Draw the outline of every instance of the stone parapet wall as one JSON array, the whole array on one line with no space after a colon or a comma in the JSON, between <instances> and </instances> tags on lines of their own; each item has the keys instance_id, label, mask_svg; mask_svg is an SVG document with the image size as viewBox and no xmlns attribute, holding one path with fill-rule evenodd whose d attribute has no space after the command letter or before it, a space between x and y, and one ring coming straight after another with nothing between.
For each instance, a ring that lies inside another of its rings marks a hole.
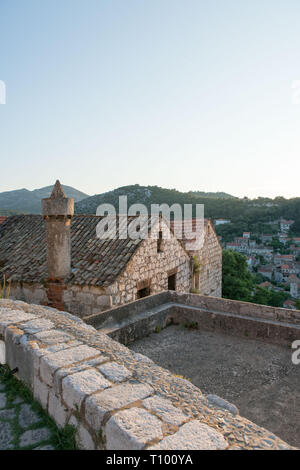
<instances>
[{"instance_id":1,"label":"stone parapet wall","mask_svg":"<svg viewBox=\"0 0 300 470\"><path fill-rule=\"evenodd\" d=\"M237 336L241 336L290 347L293 341L298 340L300 336L300 311L271 307L250 303L193 294L178 293L173 291L167 291L122 306L113 308L104 312L86 317L85 322L104 332L114 339L126 344L144 337L153 332L158 331L170 323L181 324L195 324L200 329L208 331L218 331Z\"/></svg>"},{"instance_id":2,"label":"stone parapet wall","mask_svg":"<svg viewBox=\"0 0 300 470\"><path fill-rule=\"evenodd\" d=\"M212 312L219 312L251 317L258 319L292 323L293 324L300 325L300 311L296 310L267 306L252 303L220 298L198 295L170 292L170 300L174 302L181 303L187 306L194 306Z\"/></svg>"},{"instance_id":3,"label":"stone parapet wall","mask_svg":"<svg viewBox=\"0 0 300 470\"><path fill-rule=\"evenodd\" d=\"M33 392L34 396L61 428L68 423L76 427L76 437L79 448L86 449L132 450L149 449L187 450L194 449L287 449L292 448L268 431L239 416L237 409L218 397L205 397L197 387L188 381L175 376L168 371L158 366L146 357L135 353L68 313L35 305L29 305L20 301L0 300L0 339L5 347L6 363L13 369L17 368L17 377L25 382Z\"/></svg>"}]
</instances>

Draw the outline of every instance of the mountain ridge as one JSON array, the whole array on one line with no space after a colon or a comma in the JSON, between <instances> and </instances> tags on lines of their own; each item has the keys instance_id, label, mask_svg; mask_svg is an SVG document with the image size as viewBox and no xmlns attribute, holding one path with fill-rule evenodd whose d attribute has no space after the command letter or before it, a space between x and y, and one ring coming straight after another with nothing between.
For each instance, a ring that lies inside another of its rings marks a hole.
<instances>
[{"instance_id":1,"label":"mountain ridge","mask_svg":"<svg viewBox=\"0 0 300 470\"><path fill-rule=\"evenodd\" d=\"M9 191L0 192L0 215L7 215L25 213L37 214L41 213L41 200L50 196L54 185L50 185L45 187L35 189L31 191L25 188ZM65 192L66 196L74 198L75 203L90 196L70 186L62 185Z\"/></svg>"}]
</instances>

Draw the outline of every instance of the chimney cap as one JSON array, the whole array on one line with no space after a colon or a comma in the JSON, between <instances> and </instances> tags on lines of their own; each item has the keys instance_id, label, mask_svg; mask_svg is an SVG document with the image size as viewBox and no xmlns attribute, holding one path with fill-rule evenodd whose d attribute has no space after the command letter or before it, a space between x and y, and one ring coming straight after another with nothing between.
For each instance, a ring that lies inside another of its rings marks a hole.
<instances>
[{"instance_id":1,"label":"chimney cap","mask_svg":"<svg viewBox=\"0 0 300 470\"><path fill-rule=\"evenodd\" d=\"M51 199L55 199L66 198L66 196L63 189L61 184L59 180L57 180L53 188L53 189L52 193L50 197Z\"/></svg>"},{"instance_id":2,"label":"chimney cap","mask_svg":"<svg viewBox=\"0 0 300 470\"><path fill-rule=\"evenodd\" d=\"M74 215L74 198L67 198L62 188L61 184L58 179L55 184L50 198L42 199L42 211L44 218L54 216L54 217L61 216L69 218Z\"/></svg>"}]
</instances>

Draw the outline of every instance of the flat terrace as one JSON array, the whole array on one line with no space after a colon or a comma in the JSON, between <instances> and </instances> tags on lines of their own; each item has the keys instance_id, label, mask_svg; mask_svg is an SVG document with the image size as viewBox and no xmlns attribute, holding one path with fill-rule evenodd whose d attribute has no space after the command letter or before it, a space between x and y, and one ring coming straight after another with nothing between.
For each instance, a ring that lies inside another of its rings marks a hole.
<instances>
[{"instance_id":1,"label":"flat terrace","mask_svg":"<svg viewBox=\"0 0 300 470\"><path fill-rule=\"evenodd\" d=\"M156 363L172 372L188 379L205 394L215 394L232 403L239 409L240 415L269 430L293 446L300 448L300 366L293 365L291 358L291 350L286 347L266 343L262 341L233 336L219 332L209 332L198 329L192 330L182 326L171 325L158 333L153 333L130 344L129 348L136 352L146 355Z\"/></svg>"}]
</instances>

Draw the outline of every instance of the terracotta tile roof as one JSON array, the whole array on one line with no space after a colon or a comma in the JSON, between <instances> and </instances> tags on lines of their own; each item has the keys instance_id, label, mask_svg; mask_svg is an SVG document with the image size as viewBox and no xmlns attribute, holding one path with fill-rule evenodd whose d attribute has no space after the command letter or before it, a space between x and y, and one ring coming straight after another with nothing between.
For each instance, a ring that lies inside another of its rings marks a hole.
<instances>
[{"instance_id":1,"label":"terracotta tile roof","mask_svg":"<svg viewBox=\"0 0 300 470\"><path fill-rule=\"evenodd\" d=\"M0 224L1 224L5 221L7 217L3 216L0 216Z\"/></svg>"},{"instance_id":2,"label":"terracotta tile roof","mask_svg":"<svg viewBox=\"0 0 300 470\"><path fill-rule=\"evenodd\" d=\"M261 283L260 282L259 286L264 288L265 287L273 287L273 286L270 282L266 281Z\"/></svg>"},{"instance_id":3,"label":"terracotta tile roof","mask_svg":"<svg viewBox=\"0 0 300 470\"><path fill-rule=\"evenodd\" d=\"M296 305L295 301L291 300L292 299L288 299L283 302L283 306L294 306Z\"/></svg>"},{"instance_id":4,"label":"terracotta tile roof","mask_svg":"<svg viewBox=\"0 0 300 470\"><path fill-rule=\"evenodd\" d=\"M96 237L96 226L103 217L84 215L77 215L72 218L71 225L72 249L72 273L66 281L74 284L104 286L111 284L122 271L142 241L141 239L134 240L124 239L102 240ZM40 282L47 277L47 268L45 234L45 223L41 215L18 215L7 218L0 227L0 276L5 273L7 277L13 280L22 280L28 282ZM151 219L146 218L149 228ZM132 216L128 221L132 221Z\"/></svg>"}]
</instances>

